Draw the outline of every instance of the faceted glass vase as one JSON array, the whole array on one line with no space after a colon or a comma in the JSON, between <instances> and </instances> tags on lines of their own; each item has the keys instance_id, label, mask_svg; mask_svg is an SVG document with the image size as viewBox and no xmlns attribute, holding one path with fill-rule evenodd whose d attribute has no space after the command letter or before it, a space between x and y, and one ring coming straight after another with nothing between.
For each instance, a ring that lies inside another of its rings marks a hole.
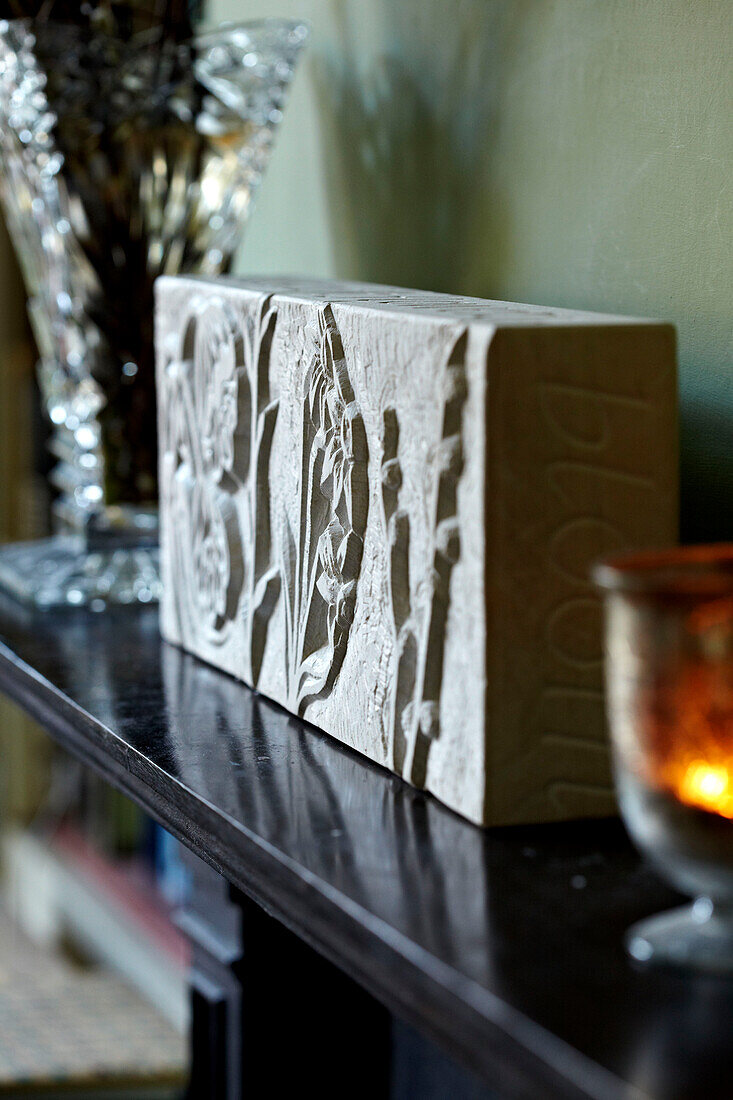
<instances>
[{"instance_id":1,"label":"faceted glass vase","mask_svg":"<svg viewBox=\"0 0 733 1100\"><path fill-rule=\"evenodd\" d=\"M149 30L126 38L70 23L3 19L0 23L0 200L27 289L29 316L40 356L39 379L43 403L52 425L55 538L3 548L0 552L0 582L22 600L41 606L145 602L157 599L157 460L153 283L159 274L194 273L215 276L228 270L266 165L307 28L303 24L278 20L228 26L184 43Z\"/></svg>"}]
</instances>

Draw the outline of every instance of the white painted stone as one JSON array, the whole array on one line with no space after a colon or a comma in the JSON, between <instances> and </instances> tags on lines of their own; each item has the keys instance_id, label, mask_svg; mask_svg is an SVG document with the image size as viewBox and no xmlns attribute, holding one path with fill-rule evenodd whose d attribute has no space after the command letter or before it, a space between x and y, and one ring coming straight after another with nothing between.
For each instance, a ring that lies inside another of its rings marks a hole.
<instances>
[{"instance_id":1,"label":"white painted stone","mask_svg":"<svg viewBox=\"0 0 733 1100\"><path fill-rule=\"evenodd\" d=\"M675 346L672 327L638 320L361 285L283 279L242 281L162 278L156 283L164 637L232 674L481 824L533 821L609 812L613 808L603 715L600 607L588 579L589 562L611 549L674 542L677 534L677 444Z\"/></svg>"}]
</instances>

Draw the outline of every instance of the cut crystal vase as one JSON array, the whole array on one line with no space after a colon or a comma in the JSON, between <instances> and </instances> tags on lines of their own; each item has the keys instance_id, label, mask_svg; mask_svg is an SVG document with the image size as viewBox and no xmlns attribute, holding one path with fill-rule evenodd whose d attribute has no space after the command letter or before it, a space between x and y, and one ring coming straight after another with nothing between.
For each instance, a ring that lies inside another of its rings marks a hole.
<instances>
[{"instance_id":1,"label":"cut crystal vase","mask_svg":"<svg viewBox=\"0 0 733 1100\"><path fill-rule=\"evenodd\" d=\"M39 389L52 426L55 537L38 542L5 546L0 552L0 582L18 597L38 606L149 602L158 598L157 517L157 457L152 285L159 274L199 273L215 276L228 269L268 159L306 29L303 24L278 20L228 26L183 43L150 30L126 37L59 21L0 20L0 199L28 292L30 321L39 352Z\"/></svg>"}]
</instances>

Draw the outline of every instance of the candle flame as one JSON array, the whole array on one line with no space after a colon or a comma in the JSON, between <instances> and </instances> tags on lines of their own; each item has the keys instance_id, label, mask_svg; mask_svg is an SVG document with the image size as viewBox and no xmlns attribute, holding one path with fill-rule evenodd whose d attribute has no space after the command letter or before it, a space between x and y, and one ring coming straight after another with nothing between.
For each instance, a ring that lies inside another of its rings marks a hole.
<instances>
[{"instance_id":1,"label":"candle flame","mask_svg":"<svg viewBox=\"0 0 733 1100\"><path fill-rule=\"evenodd\" d=\"M704 656L686 654L659 678L650 677L640 698L641 770L651 785L666 791L683 804L733 821L733 600L728 600L723 608L720 602L697 609L695 621L691 617L687 628L695 627L697 644L704 633L706 642ZM727 648L721 651L713 643L713 633L724 621L729 623Z\"/></svg>"},{"instance_id":2,"label":"candle flame","mask_svg":"<svg viewBox=\"0 0 733 1100\"><path fill-rule=\"evenodd\" d=\"M695 760L690 763L682 773L676 785L678 797L684 802L695 807L717 813L727 818L733 819L733 774L727 765L711 764L701 760Z\"/></svg>"}]
</instances>

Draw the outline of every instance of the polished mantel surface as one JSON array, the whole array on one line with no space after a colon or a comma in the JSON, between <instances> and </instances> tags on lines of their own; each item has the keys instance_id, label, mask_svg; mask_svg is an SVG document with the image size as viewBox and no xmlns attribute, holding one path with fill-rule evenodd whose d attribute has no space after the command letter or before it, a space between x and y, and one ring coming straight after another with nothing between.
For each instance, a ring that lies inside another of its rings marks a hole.
<instances>
[{"instance_id":1,"label":"polished mantel surface","mask_svg":"<svg viewBox=\"0 0 733 1100\"><path fill-rule=\"evenodd\" d=\"M733 1094L733 981L635 970L623 955L621 933L633 921L678 900L638 860L616 820L482 831L215 670L161 641L154 607L95 614L79 611L32 614L0 596L0 688L34 715L58 741L85 760L238 886L392 1008L510 1097L678 1098L729 1099Z\"/></svg>"}]
</instances>

